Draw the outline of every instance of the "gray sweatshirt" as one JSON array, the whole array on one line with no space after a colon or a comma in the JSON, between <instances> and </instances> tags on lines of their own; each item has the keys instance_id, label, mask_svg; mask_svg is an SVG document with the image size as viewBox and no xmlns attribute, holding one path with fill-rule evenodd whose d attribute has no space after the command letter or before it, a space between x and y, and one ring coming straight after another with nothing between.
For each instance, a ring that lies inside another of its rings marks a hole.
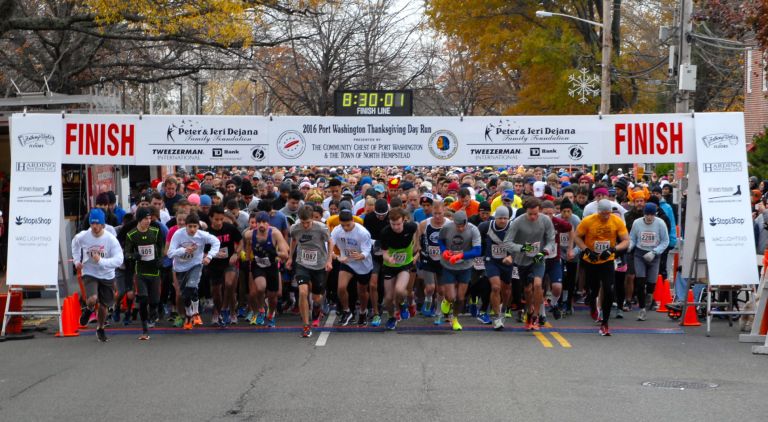
<instances>
[{"instance_id":1,"label":"gray sweatshirt","mask_svg":"<svg viewBox=\"0 0 768 422\"><path fill-rule=\"evenodd\" d=\"M661 255L665 250L669 244L669 239L668 230L664 221L654 216L654 221L650 224L646 224L644 218L639 218L634 221L630 233L630 250L636 248L643 251L652 251L657 255Z\"/></svg>"},{"instance_id":2,"label":"gray sweatshirt","mask_svg":"<svg viewBox=\"0 0 768 422\"><path fill-rule=\"evenodd\" d=\"M519 266L527 266L533 264L533 258L537 253L546 251L548 256L556 256L555 230L553 224L549 218L543 214L539 214L537 220L531 221L528 219L527 214L522 214L511 223L504 240L504 244L506 249L514 254L514 263ZM523 253L521 249L525 243L532 244L534 251L527 253Z\"/></svg>"}]
</instances>

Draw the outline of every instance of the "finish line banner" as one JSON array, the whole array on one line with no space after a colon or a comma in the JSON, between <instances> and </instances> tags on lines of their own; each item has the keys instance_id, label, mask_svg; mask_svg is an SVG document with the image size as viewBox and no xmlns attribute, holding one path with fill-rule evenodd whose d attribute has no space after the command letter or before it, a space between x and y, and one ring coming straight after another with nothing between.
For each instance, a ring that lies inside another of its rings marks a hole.
<instances>
[{"instance_id":1,"label":"finish line banner","mask_svg":"<svg viewBox=\"0 0 768 422\"><path fill-rule=\"evenodd\" d=\"M694 118L689 114L584 116L530 116L446 117L322 117L314 116L268 117L250 116L66 115L53 123L46 115L15 114L10 124L23 121L63 134L63 162L82 164L271 166L318 165L328 166L349 165L392 166L405 165L454 166L517 165L540 166L628 163L635 162L654 163L695 161ZM743 121L742 113L724 113L729 122Z\"/></svg>"},{"instance_id":2,"label":"finish line banner","mask_svg":"<svg viewBox=\"0 0 768 422\"><path fill-rule=\"evenodd\" d=\"M751 193L749 188L744 125L743 119L737 121L728 113L708 113L706 118L697 114L695 121L697 164L706 250L709 283L713 285L733 285L758 284L758 274L754 254L754 234L751 210Z\"/></svg>"}]
</instances>

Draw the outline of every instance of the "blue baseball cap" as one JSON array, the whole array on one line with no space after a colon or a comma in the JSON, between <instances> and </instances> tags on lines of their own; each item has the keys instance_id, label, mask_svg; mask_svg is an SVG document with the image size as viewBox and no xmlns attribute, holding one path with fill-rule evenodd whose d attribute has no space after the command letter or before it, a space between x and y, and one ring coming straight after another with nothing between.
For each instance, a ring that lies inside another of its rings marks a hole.
<instances>
[{"instance_id":1,"label":"blue baseball cap","mask_svg":"<svg viewBox=\"0 0 768 422\"><path fill-rule=\"evenodd\" d=\"M98 208L95 208L90 210L89 217L89 224L98 224L105 225L105 215L103 210Z\"/></svg>"},{"instance_id":2,"label":"blue baseball cap","mask_svg":"<svg viewBox=\"0 0 768 422\"><path fill-rule=\"evenodd\" d=\"M379 184L378 184L374 186L374 190L379 193L383 193L385 192L385 188L383 185Z\"/></svg>"},{"instance_id":3,"label":"blue baseball cap","mask_svg":"<svg viewBox=\"0 0 768 422\"><path fill-rule=\"evenodd\" d=\"M510 201L514 200L515 196L515 193L513 189L506 189L502 194L502 200L510 200Z\"/></svg>"},{"instance_id":4,"label":"blue baseball cap","mask_svg":"<svg viewBox=\"0 0 768 422\"><path fill-rule=\"evenodd\" d=\"M209 195L205 194L204 194L200 196L200 206L211 206L212 204L212 199Z\"/></svg>"}]
</instances>

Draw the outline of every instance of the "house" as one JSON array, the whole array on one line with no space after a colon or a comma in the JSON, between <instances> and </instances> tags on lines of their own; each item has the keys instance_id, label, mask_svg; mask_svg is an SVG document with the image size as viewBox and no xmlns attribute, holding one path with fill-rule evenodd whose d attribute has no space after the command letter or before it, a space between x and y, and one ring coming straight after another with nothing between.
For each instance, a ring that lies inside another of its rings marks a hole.
<instances>
[{"instance_id":1,"label":"house","mask_svg":"<svg viewBox=\"0 0 768 422\"><path fill-rule=\"evenodd\" d=\"M768 54L758 49L750 49L745 52L745 64L744 97L745 101L744 105L744 109L746 136L747 143L751 143L754 136L763 132L768 124L768 73L766 70L766 60L768 60Z\"/></svg>"}]
</instances>

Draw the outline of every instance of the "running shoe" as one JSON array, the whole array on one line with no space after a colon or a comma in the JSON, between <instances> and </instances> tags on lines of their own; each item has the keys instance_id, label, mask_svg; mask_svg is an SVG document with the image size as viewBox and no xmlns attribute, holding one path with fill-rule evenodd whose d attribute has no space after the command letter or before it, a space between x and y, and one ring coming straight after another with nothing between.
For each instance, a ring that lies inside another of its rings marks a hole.
<instances>
[{"instance_id":1,"label":"running shoe","mask_svg":"<svg viewBox=\"0 0 768 422\"><path fill-rule=\"evenodd\" d=\"M155 328L156 324L157 323L153 320L151 320L147 322L147 327L151 329L151 328Z\"/></svg>"},{"instance_id":2,"label":"running shoe","mask_svg":"<svg viewBox=\"0 0 768 422\"><path fill-rule=\"evenodd\" d=\"M376 314L377 315L374 315L371 322L371 326L374 327L379 327L381 324L381 319L380 315Z\"/></svg>"},{"instance_id":3,"label":"running shoe","mask_svg":"<svg viewBox=\"0 0 768 422\"><path fill-rule=\"evenodd\" d=\"M509 308L505 311L504 316L507 318L511 318L513 317L512 312L513 314L513 310ZM521 311L520 312L519 310L518 315L521 315ZM517 321L520 322L522 321Z\"/></svg>"},{"instance_id":4,"label":"running shoe","mask_svg":"<svg viewBox=\"0 0 768 422\"><path fill-rule=\"evenodd\" d=\"M617 308L616 313L616 314L615 318L619 319L623 319L624 317L623 313L622 308Z\"/></svg>"},{"instance_id":5,"label":"running shoe","mask_svg":"<svg viewBox=\"0 0 768 422\"><path fill-rule=\"evenodd\" d=\"M357 325L362 326L366 326L368 321L367 314L367 312L360 312L358 318Z\"/></svg>"},{"instance_id":6,"label":"running shoe","mask_svg":"<svg viewBox=\"0 0 768 422\"><path fill-rule=\"evenodd\" d=\"M541 327L540 318L534 315L534 316L531 317L532 321L530 327L531 325L531 331L540 331Z\"/></svg>"},{"instance_id":7,"label":"running shoe","mask_svg":"<svg viewBox=\"0 0 768 422\"><path fill-rule=\"evenodd\" d=\"M237 310L237 314L236 316L240 318L245 318L247 314L246 313L246 308L244 307L239 307Z\"/></svg>"},{"instance_id":8,"label":"running shoe","mask_svg":"<svg viewBox=\"0 0 768 422\"><path fill-rule=\"evenodd\" d=\"M389 330L395 330L397 325L397 319L393 317L391 317L387 320L386 325L386 329Z\"/></svg>"},{"instance_id":9,"label":"running shoe","mask_svg":"<svg viewBox=\"0 0 768 422\"><path fill-rule=\"evenodd\" d=\"M448 314L451 310L451 302L450 304L447 300L443 299L441 303L441 310L443 314Z\"/></svg>"},{"instance_id":10,"label":"running shoe","mask_svg":"<svg viewBox=\"0 0 768 422\"><path fill-rule=\"evenodd\" d=\"M254 315L255 316L253 311L250 311L246 314L245 319L249 321L250 321L254 319ZM240 316L239 314L238 316Z\"/></svg>"},{"instance_id":11,"label":"running shoe","mask_svg":"<svg viewBox=\"0 0 768 422\"><path fill-rule=\"evenodd\" d=\"M190 318L186 318L184 321L183 325L183 329L186 330L191 330L193 327L192 319Z\"/></svg>"},{"instance_id":12,"label":"running shoe","mask_svg":"<svg viewBox=\"0 0 768 422\"><path fill-rule=\"evenodd\" d=\"M395 313L394 316L398 321L401 320L401 316L400 311L398 308L396 311L395 309Z\"/></svg>"},{"instance_id":13,"label":"running shoe","mask_svg":"<svg viewBox=\"0 0 768 422\"><path fill-rule=\"evenodd\" d=\"M312 331L309 325L304 325L301 335L301 337L306 338L308 338L312 336Z\"/></svg>"},{"instance_id":14,"label":"running shoe","mask_svg":"<svg viewBox=\"0 0 768 422\"><path fill-rule=\"evenodd\" d=\"M438 314L435 319L433 323L435 325L441 325L443 322L443 316L442 314Z\"/></svg>"},{"instance_id":15,"label":"running shoe","mask_svg":"<svg viewBox=\"0 0 768 422\"><path fill-rule=\"evenodd\" d=\"M229 325L231 322L231 311L228 309L221 310L222 322L225 325Z\"/></svg>"},{"instance_id":16,"label":"running shoe","mask_svg":"<svg viewBox=\"0 0 768 422\"><path fill-rule=\"evenodd\" d=\"M259 325L264 325L265 321L265 312L261 311L256 315L256 324Z\"/></svg>"},{"instance_id":17,"label":"running shoe","mask_svg":"<svg viewBox=\"0 0 768 422\"><path fill-rule=\"evenodd\" d=\"M173 311L169 313L165 313L169 316L168 317L167 321L170 322L174 322L179 316L179 314L177 312Z\"/></svg>"},{"instance_id":18,"label":"running shoe","mask_svg":"<svg viewBox=\"0 0 768 422\"><path fill-rule=\"evenodd\" d=\"M524 315L522 310L518 310L515 316L516 322L521 323L525 322L524 321ZM504 314L505 318L511 318L511 312L509 311Z\"/></svg>"},{"instance_id":19,"label":"running shoe","mask_svg":"<svg viewBox=\"0 0 768 422\"><path fill-rule=\"evenodd\" d=\"M342 315L341 321L341 325L343 326L347 326L351 323L354 318L354 312L348 311L344 311Z\"/></svg>"},{"instance_id":20,"label":"running shoe","mask_svg":"<svg viewBox=\"0 0 768 422\"><path fill-rule=\"evenodd\" d=\"M603 313L601 308L599 311L598 309L598 316L596 320L594 321L597 323L602 323L603 319Z\"/></svg>"},{"instance_id":21,"label":"running shoe","mask_svg":"<svg viewBox=\"0 0 768 422\"><path fill-rule=\"evenodd\" d=\"M494 325L493 329L496 331L500 331L504 329L503 317L499 317L494 320Z\"/></svg>"},{"instance_id":22,"label":"running shoe","mask_svg":"<svg viewBox=\"0 0 768 422\"><path fill-rule=\"evenodd\" d=\"M622 308L623 312L630 312L631 310L631 301L624 301L623 306Z\"/></svg>"},{"instance_id":23,"label":"running shoe","mask_svg":"<svg viewBox=\"0 0 768 422\"><path fill-rule=\"evenodd\" d=\"M558 320L562 318L562 314L561 310L559 306L555 306L552 310L552 313L555 320Z\"/></svg>"},{"instance_id":24,"label":"running shoe","mask_svg":"<svg viewBox=\"0 0 768 422\"><path fill-rule=\"evenodd\" d=\"M212 316L212 318L210 322L210 326L214 327L218 327L222 326L222 319L221 315L219 315L215 317Z\"/></svg>"},{"instance_id":25,"label":"running shoe","mask_svg":"<svg viewBox=\"0 0 768 422\"><path fill-rule=\"evenodd\" d=\"M432 315L431 308L431 304L428 308L428 304L426 301L422 306L421 308L421 312L422 316L427 317L433 316Z\"/></svg>"},{"instance_id":26,"label":"running shoe","mask_svg":"<svg viewBox=\"0 0 768 422\"><path fill-rule=\"evenodd\" d=\"M257 325L257 317L256 315L252 315L252 316L249 320L248 318L248 323L251 325Z\"/></svg>"},{"instance_id":27,"label":"running shoe","mask_svg":"<svg viewBox=\"0 0 768 422\"><path fill-rule=\"evenodd\" d=\"M411 305L409 305L409 310L410 316L414 316L414 318L417 314L417 306L415 303L411 303Z\"/></svg>"},{"instance_id":28,"label":"running shoe","mask_svg":"<svg viewBox=\"0 0 768 422\"><path fill-rule=\"evenodd\" d=\"M143 341L147 341L150 340L150 336L149 333L145 332L141 334L138 339Z\"/></svg>"},{"instance_id":29,"label":"running shoe","mask_svg":"<svg viewBox=\"0 0 768 422\"><path fill-rule=\"evenodd\" d=\"M462 329L462 327L459 321L458 317L457 317L453 319L452 328L455 331L461 331Z\"/></svg>"},{"instance_id":30,"label":"running shoe","mask_svg":"<svg viewBox=\"0 0 768 422\"><path fill-rule=\"evenodd\" d=\"M640 321L646 321L647 317L647 311L643 308L639 310L637 320Z\"/></svg>"},{"instance_id":31,"label":"running shoe","mask_svg":"<svg viewBox=\"0 0 768 422\"><path fill-rule=\"evenodd\" d=\"M267 323L267 327L272 328L276 327L276 318L274 314L271 317L267 318L266 323Z\"/></svg>"},{"instance_id":32,"label":"running shoe","mask_svg":"<svg viewBox=\"0 0 768 422\"><path fill-rule=\"evenodd\" d=\"M313 328L319 328L320 326L320 322L322 318L323 314L321 313L319 313L316 319L313 319L311 324Z\"/></svg>"},{"instance_id":33,"label":"running shoe","mask_svg":"<svg viewBox=\"0 0 768 422\"><path fill-rule=\"evenodd\" d=\"M103 328L100 328L96 330L97 339L101 342L103 343L108 341L108 339Z\"/></svg>"},{"instance_id":34,"label":"running shoe","mask_svg":"<svg viewBox=\"0 0 768 422\"><path fill-rule=\"evenodd\" d=\"M91 313L88 320L88 324L96 323L97 321L97 316L96 312L91 312ZM108 319L104 322L107 323L109 322Z\"/></svg>"},{"instance_id":35,"label":"running shoe","mask_svg":"<svg viewBox=\"0 0 768 422\"><path fill-rule=\"evenodd\" d=\"M526 314L525 320L524 323L524 329L527 331L531 331L532 329L532 319L530 315Z\"/></svg>"},{"instance_id":36,"label":"running shoe","mask_svg":"<svg viewBox=\"0 0 768 422\"><path fill-rule=\"evenodd\" d=\"M181 328L184 324L184 319L179 315L177 315L174 320L173 322L173 326L177 328Z\"/></svg>"},{"instance_id":37,"label":"running shoe","mask_svg":"<svg viewBox=\"0 0 768 422\"><path fill-rule=\"evenodd\" d=\"M400 318L403 320L405 320L409 319L411 314L410 313L409 306L402 304L401 307L400 314Z\"/></svg>"},{"instance_id":38,"label":"running shoe","mask_svg":"<svg viewBox=\"0 0 768 422\"><path fill-rule=\"evenodd\" d=\"M593 321L598 321L599 315L598 310L595 308L590 311L590 316Z\"/></svg>"},{"instance_id":39,"label":"running shoe","mask_svg":"<svg viewBox=\"0 0 768 422\"><path fill-rule=\"evenodd\" d=\"M482 313L477 316L477 320L481 322L483 324L490 324L493 322L488 314L489 313Z\"/></svg>"},{"instance_id":40,"label":"running shoe","mask_svg":"<svg viewBox=\"0 0 768 422\"><path fill-rule=\"evenodd\" d=\"M204 325L202 319L199 314L195 314L192 318L192 321L193 325L198 326L202 326Z\"/></svg>"},{"instance_id":41,"label":"running shoe","mask_svg":"<svg viewBox=\"0 0 768 422\"><path fill-rule=\"evenodd\" d=\"M607 323L602 323L604 324L601 324L599 331L598 330L599 335L604 336L611 336L611 333Z\"/></svg>"},{"instance_id":42,"label":"running shoe","mask_svg":"<svg viewBox=\"0 0 768 422\"><path fill-rule=\"evenodd\" d=\"M536 320L539 324L540 325L544 325L547 323L547 319L546 315L539 315Z\"/></svg>"},{"instance_id":43,"label":"running shoe","mask_svg":"<svg viewBox=\"0 0 768 422\"><path fill-rule=\"evenodd\" d=\"M233 315L231 319L230 325L237 325L238 323L238 317L235 315Z\"/></svg>"},{"instance_id":44,"label":"running shoe","mask_svg":"<svg viewBox=\"0 0 768 422\"><path fill-rule=\"evenodd\" d=\"M478 315L478 308L477 304L478 300L476 297L474 300L472 299L469 300L469 312L472 317L477 317Z\"/></svg>"},{"instance_id":45,"label":"running shoe","mask_svg":"<svg viewBox=\"0 0 768 422\"><path fill-rule=\"evenodd\" d=\"M112 316L112 318L113 322L117 323L120 322L120 316L121 312L120 311L120 307L116 305L116 306L113 311Z\"/></svg>"},{"instance_id":46,"label":"running shoe","mask_svg":"<svg viewBox=\"0 0 768 422\"><path fill-rule=\"evenodd\" d=\"M81 311L81 315L79 321L80 328L81 327L86 327L88 323L90 318L93 313L94 312L86 307L83 307Z\"/></svg>"}]
</instances>

